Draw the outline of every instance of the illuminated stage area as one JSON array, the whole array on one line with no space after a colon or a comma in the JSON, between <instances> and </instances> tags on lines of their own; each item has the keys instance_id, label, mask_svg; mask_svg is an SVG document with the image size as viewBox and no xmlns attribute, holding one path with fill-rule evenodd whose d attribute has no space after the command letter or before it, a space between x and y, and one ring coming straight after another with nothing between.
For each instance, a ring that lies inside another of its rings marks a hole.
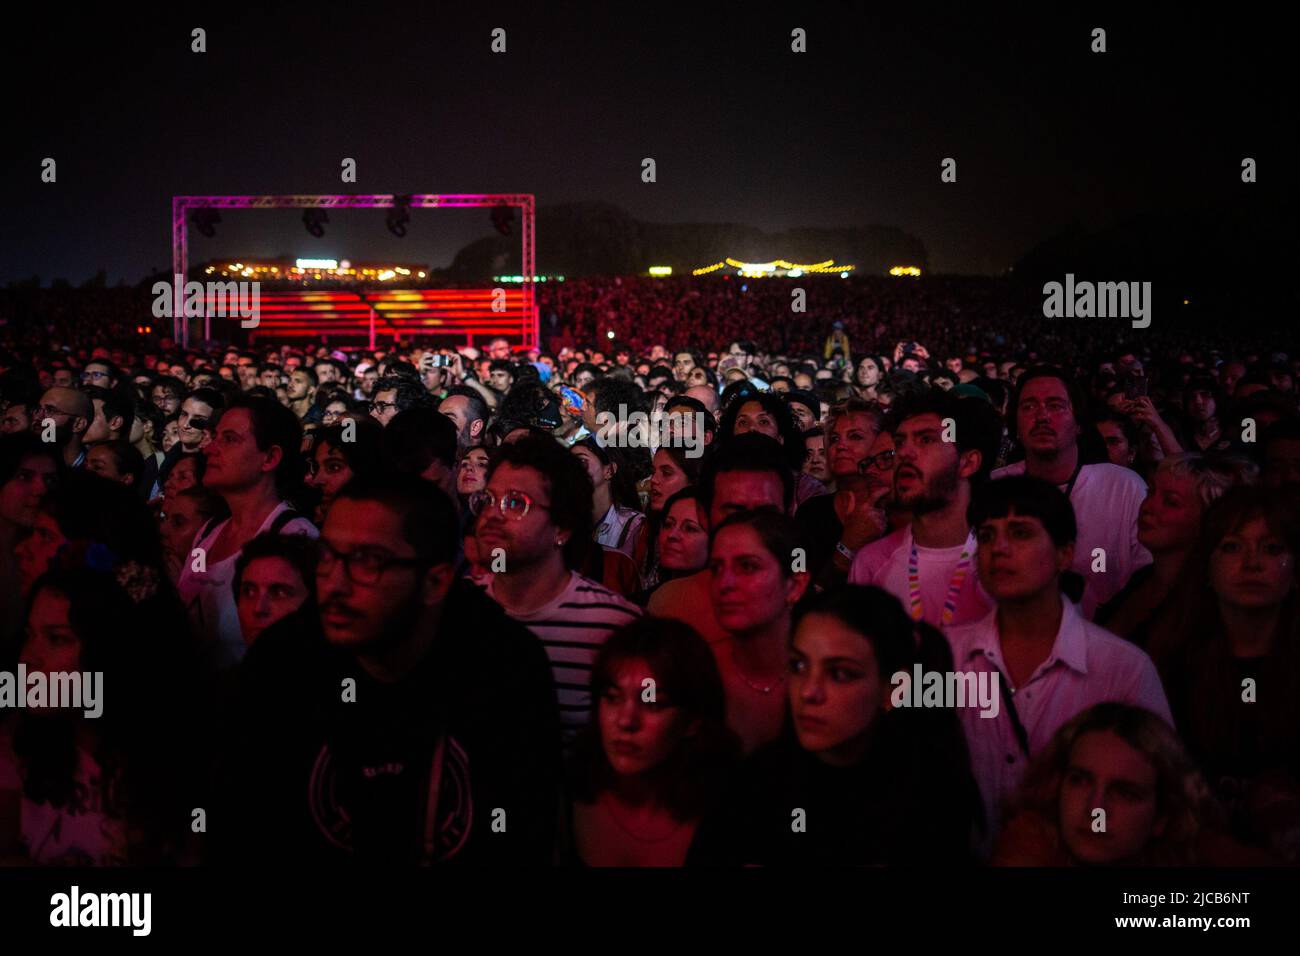
<instances>
[{"instance_id":1,"label":"illuminated stage area","mask_svg":"<svg viewBox=\"0 0 1300 956\"><path fill-rule=\"evenodd\" d=\"M523 286L501 288L504 309L493 311L495 294L493 289L388 289L361 291L306 290L261 293L261 323L250 332L250 344L279 339L319 338L332 344L363 344L372 349L399 339L441 346L485 345L488 337L503 336L518 344L531 347L536 341L533 308Z\"/></svg>"},{"instance_id":2,"label":"illuminated stage area","mask_svg":"<svg viewBox=\"0 0 1300 956\"><path fill-rule=\"evenodd\" d=\"M360 292L267 292L262 295L261 320L255 327L254 340L316 334L367 340L373 349L377 336L446 336L446 346L473 344L473 336L504 335L516 346L531 347L538 343L538 315L533 282L522 282L512 295L502 288ZM188 231L191 226L210 236L222 210L303 209L308 231L319 237L328 210L391 209L389 230L403 236L410 209L489 208L498 231L508 234L513 209L519 210L522 276L535 276L535 196L519 194L416 194L244 195L174 196L172 203L173 276L189 278ZM174 338L187 347L192 334L191 323L178 314L174 318ZM213 337L211 309L195 331L208 341ZM240 272L243 278L287 278L274 271L265 276L255 276L248 269ZM207 267L205 279L215 268Z\"/></svg>"}]
</instances>

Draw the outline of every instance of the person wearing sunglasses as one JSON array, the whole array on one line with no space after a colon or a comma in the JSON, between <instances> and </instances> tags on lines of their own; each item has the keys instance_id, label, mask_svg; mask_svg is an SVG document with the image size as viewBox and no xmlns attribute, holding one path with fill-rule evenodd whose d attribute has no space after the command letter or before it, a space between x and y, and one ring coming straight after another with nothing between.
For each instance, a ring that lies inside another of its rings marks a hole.
<instances>
[{"instance_id":1,"label":"person wearing sunglasses","mask_svg":"<svg viewBox=\"0 0 1300 956\"><path fill-rule=\"evenodd\" d=\"M317 609L306 606L260 632L238 671L241 690L229 721L229 748L219 775L217 804L231 828L215 850L223 860L266 863L427 865L448 862L476 865L547 865L553 858L560 785L559 720L548 660L537 639L455 570L458 517L452 501L431 484L410 474L359 477L341 490L322 528L314 580Z\"/></svg>"},{"instance_id":2,"label":"person wearing sunglasses","mask_svg":"<svg viewBox=\"0 0 1300 956\"><path fill-rule=\"evenodd\" d=\"M592 482L581 462L555 440L545 436L528 436L501 446L490 466L485 489L471 496L470 509L476 517L475 536L480 559L493 565L494 574L486 590L513 619L528 626L544 645L553 666L566 744L570 744L589 719L591 707L590 678L597 651L611 632L641 615L638 607L577 571L593 545Z\"/></svg>"},{"instance_id":3,"label":"person wearing sunglasses","mask_svg":"<svg viewBox=\"0 0 1300 956\"><path fill-rule=\"evenodd\" d=\"M84 465L86 456L84 437L94 417L94 407L91 398L82 391L57 386L46 390L33 412L32 419L32 431L43 438L48 432L48 422L53 424L53 444L61 450L65 466L78 469Z\"/></svg>"}]
</instances>

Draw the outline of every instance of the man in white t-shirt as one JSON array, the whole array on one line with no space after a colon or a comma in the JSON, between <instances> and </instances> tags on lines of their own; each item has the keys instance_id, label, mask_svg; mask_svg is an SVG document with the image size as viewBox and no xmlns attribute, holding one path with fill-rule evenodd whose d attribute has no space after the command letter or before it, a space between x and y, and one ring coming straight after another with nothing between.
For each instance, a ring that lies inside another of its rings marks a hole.
<instances>
[{"instance_id":1,"label":"man in white t-shirt","mask_svg":"<svg viewBox=\"0 0 1300 956\"><path fill-rule=\"evenodd\" d=\"M1137 539L1138 512L1146 495L1146 484L1135 471L1108 463L1082 464L1078 439L1084 430L1078 416L1078 404L1061 370L1043 366L1029 370L1019 379L1013 404L1016 432L1027 459L995 471L994 478L1026 473L1060 487L1068 496L1075 511L1078 533L1072 570L1081 575L1086 583L1080 609L1090 620L1097 606L1116 596L1135 570L1152 562L1151 555Z\"/></svg>"},{"instance_id":2,"label":"man in white t-shirt","mask_svg":"<svg viewBox=\"0 0 1300 956\"><path fill-rule=\"evenodd\" d=\"M592 483L584 467L575 456L551 438L528 436L500 447L488 475L486 487L470 500L477 519L475 532L480 556L495 569L487 590L511 618L527 626L542 643L551 662L556 685L562 733L567 748L590 719L592 706L590 680L597 654L610 633L640 616L640 609L597 582L576 573L592 537Z\"/></svg>"},{"instance_id":3,"label":"man in white t-shirt","mask_svg":"<svg viewBox=\"0 0 1300 956\"><path fill-rule=\"evenodd\" d=\"M1000 428L992 408L977 398L958 398L936 390L904 401L898 408L893 431L895 446L894 496L900 507L912 514L912 523L862 549L853 557L848 583L880 587L897 597L913 618L943 628L982 618L992 606L981 590L973 568L975 542L966 517L974 481L987 472Z\"/></svg>"},{"instance_id":4,"label":"man in white t-shirt","mask_svg":"<svg viewBox=\"0 0 1300 956\"><path fill-rule=\"evenodd\" d=\"M198 531L176 585L197 629L207 641L211 657L218 669L232 666L241 659L246 648L239 626L237 607L231 584L237 560L245 544L263 532L305 534L316 538L319 532L308 518L295 515L282 492L300 476L301 424L292 412L271 398L239 397L224 412L215 428L215 437L205 449L207 461L203 485L223 498L232 515L219 523L210 522Z\"/></svg>"}]
</instances>

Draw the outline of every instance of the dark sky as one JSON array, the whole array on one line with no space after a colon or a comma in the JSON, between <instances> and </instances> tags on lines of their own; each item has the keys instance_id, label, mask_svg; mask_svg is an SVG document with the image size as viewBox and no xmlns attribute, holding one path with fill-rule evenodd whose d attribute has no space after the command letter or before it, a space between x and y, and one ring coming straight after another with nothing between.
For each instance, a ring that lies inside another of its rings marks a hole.
<instances>
[{"instance_id":1,"label":"dark sky","mask_svg":"<svg viewBox=\"0 0 1300 956\"><path fill-rule=\"evenodd\" d=\"M245 5L207 5L153 16L49 13L0 39L8 95L0 282L37 274L80 281L103 267L112 282L168 267L170 196L181 193L518 191L535 193L539 203L603 199L656 221L735 221L770 229L876 223L900 226L925 241L935 271L999 273L1034 244L1075 221L1093 230L1150 210L1227 201L1239 194L1241 157L1260 160L1260 192L1284 187L1278 131L1293 128L1296 116L1285 31L1256 12L1205 16L1178 8L1176 20L1097 11L1063 17L986 11L867 13L860 4L688 5L609 3L525 7L427 4L407 9L360 3L340 10L295 3L288 12L244 13ZM324 240L309 237L294 214L227 213L215 241L196 240L191 259L239 252L398 258L442 265L467 240L488 233L487 215L416 213L408 239L389 239L380 212L336 213ZM1089 53L1093 26L1107 27L1109 53ZM339 183L343 157L359 162L356 187ZM44 156L58 159L58 183L38 181ZM940 183L940 160L958 159L958 183ZM208 53L189 52L192 27L207 29ZM505 27L509 52L491 54L489 32ZM808 53L789 51L794 26L808 31ZM658 182L640 182L643 157L657 160Z\"/></svg>"}]
</instances>

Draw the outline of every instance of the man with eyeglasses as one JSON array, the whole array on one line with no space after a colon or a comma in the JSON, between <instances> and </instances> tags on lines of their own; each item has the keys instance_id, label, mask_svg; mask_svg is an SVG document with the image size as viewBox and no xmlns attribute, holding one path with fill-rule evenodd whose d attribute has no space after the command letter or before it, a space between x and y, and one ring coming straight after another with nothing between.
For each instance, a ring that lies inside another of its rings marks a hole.
<instances>
[{"instance_id":1,"label":"man with eyeglasses","mask_svg":"<svg viewBox=\"0 0 1300 956\"><path fill-rule=\"evenodd\" d=\"M412 407L435 407L433 398L423 387L417 379L401 375L383 376L376 382L370 406L370 414L382 425L387 426L398 413Z\"/></svg>"},{"instance_id":2,"label":"man with eyeglasses","mask_svg":"<svg viewBox=\"0 0 1300 956\"><path fill-rule=\"evenodd\" d=\"M515 620L529 627L542 642L552 663L566 745L588 724L591 709L590 676L598 651L611 632L641 615L639 608L577 571L592 544L592 482L581 462L552 438L529 436L499 447L484 489L471 497L471 512L476 516L475 535L481 562L496 569L486 591Z\"/></svg>"},{"instance_id":3,"label":"man with eyeglasses","mask_svg":"<svg viewBox=\"0 0 1300 956\"><path fill-rule=\"evenodd\" d=\"M218 802L229 823L218 851L239 862L422 865L450 862L474 865L551 864L560 777L558 713L548 660L536 637L456 571L457 511L448 497L415 476L357 478L342 489L323 527L315 583L318 611L306 607L263 631L238 670L239 684Z\"/></svg>"},{"instance_id":4,"label":"man with eyeglasses","mask_svg":"<svg viewBox=\"0 0 1300 956\"><path fill-rule=\"evenodd\" d=\"M87 364L80 376L82 386L93 386L112 390L115 389L120 378L120 372L113 363L105 359L96 359Z\"/></svg>"},{"instance_id":5,"label":"man with eyeglasses","mask_svg":"<svg viewBox=\"0 0 1300 956\"><path fill-rule=\"evenodd\" d=\"M84 437L94 417L94 407L91 398L83 392L72 388L54 387L45 391L33 412L31 426L33 432L43 439L49 434L46 423L53 422L53 443L60 450L66 465L72 469L84 466L86 455L84 444Z\"/></svg>"},{"instance_id":6,"label":"man with eyeglasses","mask_svg":"<svg viewBox=\"0 0 1300 956\"><path fill-rule=\"evenodd\" d=\"M1086 461L1079 439L1092 426L1081 420L1083 406L1062 370L1040 365L1025 372L1018 381L1012 403L1016 436L1025 451L1025 460L997 470L992 477L1025 474L1048 481L1065 492L1074 508L1078 530L1072 570L1084 578L1085 586L1080 606L1085 617L1091 620L1097 607L1119 594L1134 571L1153 562L1151 554L1138 540L1138 516L1146 494L1146 482L1134 471L1106 462L1103 445L1095 461Z\"/></svg>"}]
</instances>

